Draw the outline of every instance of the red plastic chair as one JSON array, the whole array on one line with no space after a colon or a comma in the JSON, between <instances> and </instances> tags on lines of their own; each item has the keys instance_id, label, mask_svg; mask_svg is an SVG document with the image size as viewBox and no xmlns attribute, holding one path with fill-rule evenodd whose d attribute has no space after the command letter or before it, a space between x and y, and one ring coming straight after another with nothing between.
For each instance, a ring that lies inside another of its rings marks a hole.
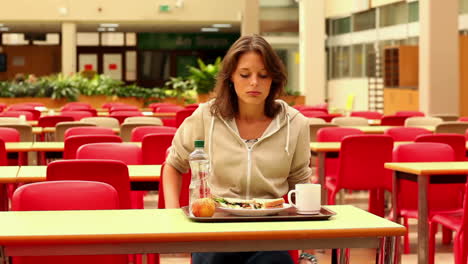
<instances>
[{"instance_id":1,"label":"red plastic chair","mask_svg":"<svg viewBox=\"0 0 468 264\"><path fill-rule=\"evenodd\" d=\"M108 184L99 182L83 181L52 181L48 182L33 183L21 186L14 194L12 201L12 207L14 211L75 210L98 210L119 209L119 198L116 190ZM78 264L85 263L98 264L107 263L126 264L128 259L126 255L83 255L73 256L70 255L66 256L31 256L13 257L13 263L18 264L57 264L61 263Z\"/></svg>"},{"instance_id":2,"label":"red plastic chair","mask_svg":"<svg viewBox=\"0 0 468 264\"><path fill-rule=\"evenodd\" d=\"M360 130L355 128L341 127L326 127L320 128L317 132L316 136L317 138L317 142L341 142L346 136L353 135L360 135L364 133ZM329 156L325 158L325 174L327 178L336 178L337 172L338 172L339 158L331 155L326 155ZM317 168L320 166L317 164Z\"/></svg>"},{"instance_id":3,"label":"red plastic chair","mask_svg":"<svg viewBox=\"0 0 468 264\"><path fill-rule=\"evenodd\" d=\"M75 121L79 121L83 118L88 117L92 117L93 115L91 112L87 111L62 111L60 114L60 116L65 116L72 117Z\"/></svg>"},{"instance_id":4,"label":"red plastic chair","mask_svg":"<svg viewBox=\"0 0 468 264\"><path fill-rule=\"evenodd\" d=\"M166 158L166 153L167 149L171 146L173 138L174 138L174 133L159 133L155 134L149 134L143 137L142 144L142 150L143 164L163 164Z\"/></svg>"},{"instance_id":5,"label":"red plastic chair","mask_svg":"<svg viewBox=\"0 0 468 264\"><path fill-rule=\"evenodd\" d=\"M457 210L456 212L444 213L435 213L432 217L429 222L430 227L429 228L430 232L429 239L429 263L432 264L434 263L435 255L435 237L439 224L444 228L455 232L454 243L453 247L454 261L455 264L467 264L468 246L468 234L467 230L468 224L468 185L466 185L464 198L463 201L463 209Z\"/></svg>"},{"instance_id":6,"label":"red plastic chair","mask_svg":"<svg viewBox=\"0 0 468 264\"><path fill-rule=\"evenodd\" d=\"M197 109L195 108L189 108L187 109L181 110L177 112L176 113L176 118L175 116L176 124L177 129L183 122L186 118L192 115L192 113Z\"/></svg>"},{"instance_id":7,"label":"red plastic chair","mask_svg":"<svg viewBox=\"0 0 468 264\"><path fill-rule=\"evenodd\" d=\"M457 120L463 122L468 122L468 117L461 117Z\"/></svg>"},{"instance_id":8,"label":"red plastic chair","mask_svg":"<svg viewBox=\"0 0 468 264\"><path fill-rule=\"evenodd\" d=\"M97 116L97 111L96 109L80 107L81 106L74 107L76 106L72 106L65 109L62 109L62 113L64 113L69 111L80 112L85 112L90 113L93 117Z\"/></svg>"},{"instance_id":9,"label":"red plastic chair","mask_svg":"<svg viewBox=\"0 0 468 264\"><path fill-rule=\"evenodd\" d=\"M381 120L381 124L379 125L386 126L404 126L405 120L410 116L402 116L390 115L386 115L388 116L383 116Z\"/></svg>"},{"instance_id":10,"label":"red plastic chair","mask_svg":"<svg viewBox=\"0 0 468 264\"><path fill-rule=\"evenodd\" d=\"M142 116L144 116L142 112L138 111L113 111L115 112L111 112L110 117L116 118L119 122L119 124L122 124L127 117Z\"/></svg>"},{"instance_id":11,"label":"red plastic chair","mask_svg":"<svg viewBox=\"0 0 468 264\"><path fill-rule=\"evenodd\" d=\"M47 181L72 180L93 181L103 182L109 184L115 188L119 196L120 209L131 209L130 194L130 183L127 165L121 161L113 160L75 160L59 160L51 162L47 167L47 175L46 177Z\"/></svg>"},{"instance_id":12,"label":"red plastic chair","mask_svg":"<svg viewBox=\"0 0 468 264\"><path fill-rule=\"evenodd\" d=\"M329 113L327 108L320 107L314 106L304 106L306 105L299 107L298 110L302 112L303 111L312 111L321 112L327 114Z\"/></svg>"},{"instance_id":13,"label":"red plastic chair","mask_svg":"<svg viewBox=\"0 0 468 264\"><path fill-rule=\"evenodd\" d=\"M64 139L70 137L70 136L83 135L111 135L111 136L115 135L115 133L111 128L101 127L92 127L84 126L82 127L73 127L66 130L64 135Z\"/></svg>"},{"instance_id":14,"label":"red plastic chair","mask_svg":"<svg viewBox=\"0 0 468 264\"><path fill-rule=\"evenodd\" d=\"M398 111L394 114L397 116L402 116L413 117L418 116L423 117L426 115L422 112L418 111Z\"/></svg>"},{"instance_id":15,"label":"red plastic chair","mask_svg":"<svg viewBox=\"0 0 468 264\"><path fill-rule=\"evenodd\" d=\"M387 129L383 134L391 136L394 140L395 141L414 141L418 135L428 135L433 134L432 132L424 128L414 127L395 127Z\"/></svg>"},{"instance_id":16,"label":"red plastic chair","mask_svg":"<svg viewBox=\"0 0 468 264\"><path fill-rule=\"evenodd\" d=\"M379 112L373 111L354 111L352 112L351 112L350 116L355 117L363 117L369 119L381 119L383 116L383 114Z\"/></svg>"},{"instance_id":17,"label":"red plastic chair","mask_svg":"<svg viewBox=\"0 0 468 264\"><path fill-rule=\"evenodd\" d=\"M76 159L76 152L80 146L91 143L110 142L114 142L121 143L122 139L118 136L114 135L78 135L74 136L70 136L65 138L64 143L64 148L63 159Z\"/></svg>"},{"instance_id":18,"label":"red plastic chair","mask_svg":"<svg viewBox=\"0 0 468 264\"><path fill-rule=\"evenodd\" d=\"M117 106L113 106L109 109L109 113L111 113L119 111L135 111L139 112L141 110L137 107L132 105L115 105Z\"/></svg>"},{"instance_id":19,"label":"red plastic chair","mask_svg":"<svg viewBox=\"0 0 468 264\"><path fill-rule=\"evenodd\" d=\"M438 133L440 134L425 135L421 135L417 137L416 136L415 142L427 142L444 143L449 145L453 148L455 155L455 160L458 161L466 161L466 145L465 147L466 142L465 137L464 135L445 133Z\"/></svg>"},{"instance_id":20,"label":"red plastic chair","mask_svg":"<svg viewBox=\"0 0 468 264\"><path fill-rule=\"evenodd\" d=\"M7 110L10 111L22 111L29 112L33 115L33 119L31 120L38 120L41 116L41 112L35 109L34 106L28 105L19 105L17 106L11 107Z\"/></svg>"},{"instance_id":21,"label":"red plastic chair","mask_svg":"<svg viewBox=\"0 0 468 264\"><path fill-rule=\"evenodd\" d=\"M7 156L7 152L5 147L5 143L1 138L0 141L0 166L6 166L8 165ZM8 205L6 208L4 207L2 202L0 205L0 211L8 211ZM0 195L6 196L8 194L3 192L5 192L5 188L0 188Z\"/></svg>"},{"instance_id":22,"label":"red plastic chair","mask_svg":"<svg viewBox=\"0 0 468 264\"><path fill-rule=\"evenodd\" d=\"M152 103L147 106L152 109L153 112L155 112L155 109L161 106L177 106L176 104L170 103Z\"/></svg>"},{"instance_id":23,"label":"red plastic chair","mask_svg":"<svg viewBox=\"0 0 468 264\"><path fill-rule=\"evenodd\" d=\"M430 162L451 161L455 161L455 152L448 144L429 142L414 143L400 145L393 151L393 162ZM462 189L460 184L447 184L439 185L429 185L428 197L429 211L429 216L438 211L455 209L461 207L461 198L460 189ZM417 183L405 180L401 180L399 185L398 202L398 206L399 210L398 215L403 217L404 224L408 229L408 218L417 218L418 214L417 209L418 208L417 197L418 190ZM407 254L410 252L408 232L404 238L404 253Z\"/></svg>"},{"instance_id":24,"label":"red plastic chair","mask_svg":"<svg viewBox=\"0 0 468 264\"><path fill-rule=\"evenodd\" d=\"M171 133L175 134L177 130L177 129L173 127L161 126L141 126L133 129L131 135L131 141L134 142L141 142L143 139L143 137L149 134L160 133Z\"/></svg>"},{"instance_id":25,"label":"red plastic chair","mask_svg":"<svg viewBox=\"0 0 468 264\"><path fill-rule=\"evenodd\" d=\"M74 118L69 116L64 116L56 115L54 116L47 116L41 117L38 121L38 126L41 127L55 127L57 123L62 122L74 121Z\"/></svg>"},{"instance_id":26,"label":"red plastic chair","mask_svg":"<svg viewBox=\"0 0 468 264\"><path fill-rule=\"evenodd\" d=\"M186 109L197 109L199 106L200 105L196 103L194 104L190 104L185 106Z\"/></svg>"},{"instance_id":27,"label":"red plastic chair","mask_svg":"<svg viewBox=\"0 0 468 264\"><path fill-rule=\"evenodd\" d=\"M34 116L31 112L25 111L7 110L7 111L0 113L0 117L19 117L22 115L24 115L26 119L27 120L29 121L34 120Z\"/></svg>"},{"instance_id":28,"label":"red plastic chair","mask_svg":"<svg viewBox=\"0 0 468 264\"><path fill-rule=\"evenodd\" d=\"M110 110L110 108L114 107L115 106L129 106L128 104L117 102L109 102L105 103L100 107Z\"/></svg>"},{"instance_id":29,"label":"red plastic chair","mask_svg":"<svg viewBox=\"0 0 468 264\"><path fill-rule=\"evenodd\" d=\"M162 113L176 113L178 111L183 110L186 108L176 105L161 105L153 109L153 112Z\"/></svg>"},{"instance_id":30,"label":"red plastic chair","mask_svg":"<svg viewBox=\"0 0 468 264\"><path fill-rule=\"evenodd\" d=\"M1 139L5 142L19 142L20 140L20 133L15 129L14 128L0 127L0 139Z\"/></svg>"},{"instance_id":31,"label":"red plastic chair","mask_svg":"<svg viewBox=\"0 0 468 264\"><path fill-rule=\"evenodd\" d=\"M142 147L133 144L123 143L91 143L89 144L85 144L78 148L76 155L76 159L106 159L119 160L123 162L127 165L142 165Z\"/></svg>"},{"instance_id":32,"label":"red plastic chair","mask_svg":"<svg viewBox=\"0 0 468 264\"><path fill-rule=\"evenodd\" d=\"M356 190L362 190L381 191L382 193L385 188L385 183L388 179L389 175L389 171L384 168L384 163L392 161L393 140L390 136L382 135L351 135L344 138L341 143L340 155L338 171L336 178L327 180L326 187L329 191L328 196L328 201L331 205L335 204L335 196L341 189ZM369 198L369 210L370 212L383 217L384 200L382 200L380 205L376 203L379 201L373 201ZM375 207L370 205L375 204Z\"/></svg>"},{"instance_id":33,"label":"red plastic chair","mask_svg":"<svg viewBox=\"0 0 468 264\"><path fill-rule=\"evenodd\" d=\"M9 106L8 106L7 110L16 111L16 110L20 110L29 109L29 110L34 109L34 106L33 105L25 104L13 104Z\"/></svg>"}]
</instances>

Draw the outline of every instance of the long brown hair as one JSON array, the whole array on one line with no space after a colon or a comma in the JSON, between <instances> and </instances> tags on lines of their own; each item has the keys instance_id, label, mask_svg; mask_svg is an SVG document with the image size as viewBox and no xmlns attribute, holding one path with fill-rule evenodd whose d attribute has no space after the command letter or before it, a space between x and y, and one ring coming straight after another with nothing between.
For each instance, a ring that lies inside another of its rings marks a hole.
<instances>
[{"instance_id":1,"label":"long brown hair","mask_svg":"<svg viewBox=\"0 0 468 264\"><path fill-rule=\"evenodd\" d=\"M266 116L273 118L280 110L280 106L275 103L275 99L282 94L287 81L287 75L284 65L276 53L265 39L258 35L254 34L249 36L244 36L240 38L232 45L223 59L221 67L216 80L215 90L217 95L211 108L211 112L214 116L218 114L224 118L230 119L235 117L239 113L238 100L231 77L237 67L240 56L245 53L252 51L257 53L262 56L267 72L272 78L272 82L269 94L265 101L264 111Z\"/></svg>"}]
</instances>

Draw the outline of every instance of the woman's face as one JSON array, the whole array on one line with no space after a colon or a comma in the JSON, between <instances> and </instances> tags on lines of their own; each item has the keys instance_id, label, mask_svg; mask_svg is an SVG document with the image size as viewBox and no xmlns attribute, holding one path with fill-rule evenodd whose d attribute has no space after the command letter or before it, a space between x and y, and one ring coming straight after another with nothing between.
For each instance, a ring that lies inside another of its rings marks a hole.
<instances>
[{"instance_id":1,"label":"woman's face","mask_svg":"<svg viewBox=\"0 0 468 264\"><path fill-rule=\"evenodd\" d=\"M238 96L239 106L247 104L263 105L270 91L272 80L264 65L262 56L255 52L251 51L241 55L236 68L231 77L237 96Z\"/></svg>"}]
</instances>

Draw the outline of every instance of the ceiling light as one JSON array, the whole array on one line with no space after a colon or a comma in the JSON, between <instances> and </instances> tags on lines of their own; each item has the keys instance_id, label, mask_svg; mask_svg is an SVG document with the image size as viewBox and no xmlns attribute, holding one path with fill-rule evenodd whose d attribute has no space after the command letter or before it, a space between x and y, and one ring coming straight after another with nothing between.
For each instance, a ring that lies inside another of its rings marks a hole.
<instances>
[{"instance_id":1,"label":"ceiling light","mask_svg":"<svg viewBox=\"0 0 468 264\"><path fill-rule=\"evenodd\" d=\"M116 30L115 28L107 28L107 31L112 31L112 32Z\"/></svg>"},{"instance_id":2,"label":"ceiling light","mask_svg":"<svg viewBox=\"0 0 468 264\"><path fill-rule=\"evenodd\" d=\"M219 28L230 28L233 26L230 24L213 24L212 27Z\"/></svg>"},{"instance_id":3,"label":"ceiling light","mask_svg":"<svg viewBox=\"0 0 468 264\"><path fill-rule=\"evenodd\" d=\"M102 23L104 24L100 24L100 27L114 28L119 26L119 24L111 23Z\"/></svg>"},{"instance_id":4,"label":"ceiling light","mask_svg":"<svg viewBox=\"0 0 468 264\"><path fill-rule=\"evenodd\" d=\"M97 31L101 32L106 31L106 28L100 27L96 29L98 30Z\"/></svg>"},{"instance_id":5,"label":"ceiling light","mask_svg":"<svg viewBox=\"0 0 468 264\"><path fill-rule=\"evenodd\" d=\"M219 28L213 28L209 27L211 28L201 28L201 32L218 32L219 30Z\"/></svg>"},{"instance_id":6,"label":"ceiling light","mask_svg":"<svg viewBox=\"0 0 468 264\"><path fill-rule=\"evenodd\" d=\"M0 31L9 31L9 28L7 27L0 27Z\"/></svg>"}]
</instances>

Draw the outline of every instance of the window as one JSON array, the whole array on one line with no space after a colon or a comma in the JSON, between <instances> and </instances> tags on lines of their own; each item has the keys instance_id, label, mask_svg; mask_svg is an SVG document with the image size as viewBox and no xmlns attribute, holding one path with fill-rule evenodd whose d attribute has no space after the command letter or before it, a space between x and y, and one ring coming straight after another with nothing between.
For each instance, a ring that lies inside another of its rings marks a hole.
<instances>
[{"instance_id":1,"label":"window","mask_svg":"<svg viewBox=\"0 0 468 264\"><path fill-rule=\"evenodd\" d=\"M24 35L25 34L17 33L3 33L2 36L2 44L5 45L28 45L29 43L29 41L25 40Z\"/></svg>"},{"instance_id":2,"label":"window","mask_svg":"<svg viewBox=\"0 0 468 264\"><path fill-rule=\"evenodd\" d=\"M170 65L169 54L165 52L159 51L142 51L138 53L139 59L139 65L138 69L139 73L139 80L146 81L155 81L162 84L165 80L169 79L170 73Z\"/></svg>"},{"instance_id":3,"label":"window","mask_svg":"<svg viewBox=\"0 0 468 264\"><path fill-rule=\"evenodd\" d=\"M376 26L376 14L375 9L373 9L353 15L353 31L361 31L370 29L374 29Z\"/></svg>"},{"instance_id":4,"label":"window","mask_svg":"<svg viewBox=\"0 0 468 264\"><path fill-rule=\"evenodd\" d=\"M107 33L101 33L101 45L104 46L123 46L125 45L124 40L124 33L120 32L111 33L105 32Z\"/></svg>"},{"instance_id":5,"label":"window","mask_svg":"<svg viewBox=\"0 0 468 264\"><path fill-rule=\"evenodd\" d=\"M351 76L354 77L363 77L365 63L364 62L364 51L363 46L362 44L352 45L352 59Z\"/></svg>"},{"instance_id":6,"label":"window","mask_svg":"<svg viewBox=\"0 0 468 264\"><path fill-rule=\"evenodd\" d=\"M333 79L350 77L350 50L351 50L349 46L344 46L342 47L331 47L330 50L331 50L329 63L330 63L331 74L331 78Z\"/></svg>"},{"instance_id":7,"label":"window","mask_svg":"<svg viewBox=\"0 0 468 264\"><path fill-rule=\"evenodd\" d=\"M99 46L99 33L77 33L77 46Z\"/></svg>"},{"instance_id":8,"label":"window","mask_svg":"<svg viewBox=\"0 0 468 264\"><path fill-rule=\"evenodd\" d=\"M136 33L132 32L130 33L125 33L126 42L126 46L136 46Z\"/></svg>"},{"instance_id":9,"label":"window","mask_svg":"<svg viewBox=\"0 0 468 264\"><path fill-rule=\"evenodd\" d=\"M408 4L405 2L398 2L398 3L387 5L380 8L380 27L393 26L391 25L403 24L408 22Z\"/></svg>"},{"instance_id":10,"label":"window","mask_svg":"<svg viewBox=\"0 0 468 264\"><path fill-rule=\"evenodd\" d=\"M60 43L60 37L58 33L47 33L46 36L46 40L34 40L33 43L35 45L59 45Z\"/></svg>"},{"instance_id":11,"label":"window","mask_svg":"<svg viewBox=\"0 0 468 264\"><path fill-rule=\"evenodd\" d=\"M415 22L419 21L419 2L415 1L416 2L412 2L408 3L408 21L411 22Z\"/></svg>"},{"instance_id":12,"label":"window","mask_svg":"<svg viewBox=\"0 0 468 264\"><path fill-rule=\"evenodd\" d=\"M346 17L344 18L336 19L331 21L332 25L332 35L336 35L343 34L351 32L351 19L350 17Z\"/></svg>"},{"instance_id":13,"label":"window","mask_svg":"<svg viewBox=\"0 0 468 264\"><path fill-rule=\"evenodd\" d=\"M459 13L462 14L468 13L468 0L459 0Z\"/></svg>"}]
</instances>

